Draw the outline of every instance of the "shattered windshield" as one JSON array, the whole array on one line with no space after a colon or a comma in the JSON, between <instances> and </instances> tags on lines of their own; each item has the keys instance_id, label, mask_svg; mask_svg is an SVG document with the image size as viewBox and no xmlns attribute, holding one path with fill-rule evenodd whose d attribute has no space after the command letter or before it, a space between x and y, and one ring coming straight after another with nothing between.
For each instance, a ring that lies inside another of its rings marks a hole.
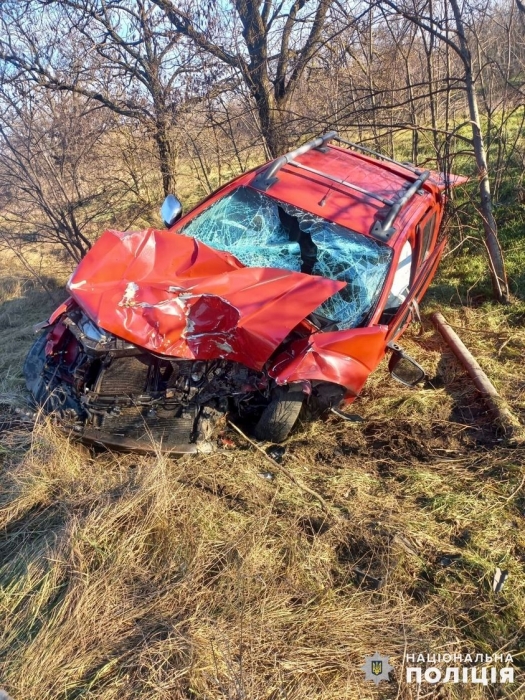
<instances>
[{"instance_id":1,"label":"shattered windshield","mask_svg":"<svg viewBox=\"0 0 525 700\"><path fill-rule=\"evenodd\" d=\"M302 272L346 282L347 286L323 303L315 312L337 322L339 329L348 329L359 325L377 299L384 283L392 255L389 247L288 204L273 199L253 189L242 187L217 201L187 224L180 232L193 237L213 248L231 253L246 267L270 267Z\"/></svg>"}]
</instances>

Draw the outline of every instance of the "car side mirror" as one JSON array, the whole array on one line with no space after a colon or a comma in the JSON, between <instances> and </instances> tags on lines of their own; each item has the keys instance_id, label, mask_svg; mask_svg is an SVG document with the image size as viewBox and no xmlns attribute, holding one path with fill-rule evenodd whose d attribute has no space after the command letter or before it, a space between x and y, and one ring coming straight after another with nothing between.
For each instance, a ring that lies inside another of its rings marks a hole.
<instances>
[{"instance_id":1,"label":"car side mirror","mask_svg":"<svg viewBox=\"0 0 525 700\"><path fill-rule=\"evenodd\" d=\"M393 378L405 385L410 386L414 386L426 377L426 372L415 360L408 355L395 343L389 343L388 346L392 351L392 355L389 362L388 369Z\"/></svg>"},{"instance_id":2,"label":"car side mirror","mask_svg":"<svg viewBox=\"0 0 525 700\"><path fill-rule=\"evenodd\" d=\"M173 194L169 194L165 199L160 210L161 217L166 228L171 228L182 215L182 204Z\"/></svg>"}]
</instances>

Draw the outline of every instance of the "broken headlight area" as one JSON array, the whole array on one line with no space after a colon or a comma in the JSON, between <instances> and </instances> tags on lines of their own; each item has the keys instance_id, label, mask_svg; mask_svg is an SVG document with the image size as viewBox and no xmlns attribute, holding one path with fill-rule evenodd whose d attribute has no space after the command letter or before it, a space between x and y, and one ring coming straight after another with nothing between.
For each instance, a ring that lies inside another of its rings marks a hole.
<instances>
[{"instance_id":1,"label":"broken headlight area","mask_svg":"<svg viewBox=\"0 0 525 700\"><path fill-rule=\"evenodd\" d=\"M59 418L60 424L87 441L121 449L150 451L155 444L160 444L163 450L182 452L208 451L213 448L214 430L224 419L228 411L233 410L241 417L256 417L269 401L268 377L237 363L224 360L179 360L157 356L100 329L78 308L66 314L50 329L38 339L27 357L24 368L28 387L39 404Z\"/></svg>"}]
</instances>

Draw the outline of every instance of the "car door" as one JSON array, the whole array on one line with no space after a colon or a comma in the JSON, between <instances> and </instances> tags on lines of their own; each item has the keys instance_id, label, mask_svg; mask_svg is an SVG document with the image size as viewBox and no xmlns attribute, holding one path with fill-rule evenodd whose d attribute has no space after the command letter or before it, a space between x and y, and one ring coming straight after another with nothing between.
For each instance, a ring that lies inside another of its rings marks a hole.
<instances>
[{"instance_id":1,"label":"car door","mask_svg":"<svg viewBox=\"0 0 525 700\"><path fill-rule=\"evenodd\" d=\"M444 248L447 240L443 239L419 269L416 277L412 285L407 297L396 313L389 324L389 329L386 339L386 343L394 340L400 335L413 318L417 302L422 298L435 273Z\"/></svg>"}]
</instances>

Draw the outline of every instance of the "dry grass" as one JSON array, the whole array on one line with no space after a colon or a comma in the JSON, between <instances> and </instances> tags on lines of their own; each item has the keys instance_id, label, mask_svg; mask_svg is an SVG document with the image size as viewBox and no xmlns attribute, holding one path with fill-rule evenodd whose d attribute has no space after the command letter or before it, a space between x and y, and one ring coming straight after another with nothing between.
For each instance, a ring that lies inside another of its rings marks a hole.
<instances>
[{"instance_id":1,"label":"dry grass","mask_svg":"<svg viewBox=\"0 0 525 700\"><path fill-rule=\"evenodd\" d=\"M68 440L42 418L33 431L5 419L2 435L0 495L0 679L15 700L146 699L390 700L522 698L525 687L522 675L512 687L453 684L418 687L404 683L403 653L510 652L523 669L525 608L524 595L525 537L523 530L525 450L500 444L482 404L430 325L419 338L412 331L402 345L436 375L435 389L408 390L388 379L384 367L375 374L355 408L366 420L361 424L344 424L334 417L300 428L289 440L283 464L300 481L319 492L329 504L329 514L233 433L239 449L175 460L94 453ZM516 412L525 417L523 363L525 332L514 311L494 308L444 310ZM20 362L31 339L28 327L48 312L53 304L11 270L1 282L0 336L3 403L20 396ZM360 666L375 651L388 655L395 670L390 684L365 682ZM491 592L495 566L509 570L509 579L500 595Z\"/></svg>"}]
</instances>

